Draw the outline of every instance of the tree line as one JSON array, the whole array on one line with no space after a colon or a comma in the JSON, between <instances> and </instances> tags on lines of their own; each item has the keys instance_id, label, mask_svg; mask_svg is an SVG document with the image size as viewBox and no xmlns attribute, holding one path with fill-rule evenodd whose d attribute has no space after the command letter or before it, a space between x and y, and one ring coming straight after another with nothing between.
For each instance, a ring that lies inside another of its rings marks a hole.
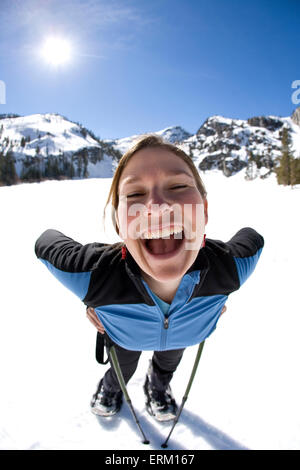
<instances>
[{"instance_id":1,"label":"tree line","mask_svg":"<svg viewBox=\"0 0 300 470\"><path fill-rule=\"evenodd\" d=\"M300 158L295 158L292 149L292 142L289 129L285 127L282 131L281 138L282 149L281 150L281 156L277 159L278 165L275 170L276 175L278 184L288 186L293 186L300 183Z\"/></svg>"},{"instance_id":2,"label":"tree line","mask_svg":"<svg viewBox=\"0 0 300 470\"><path fill-rule=\"evenodd\" d=\"M5 186L11 185L24 182L37 182L49 179L71 179L75 177L84 178L88 178L88 166L89 158L87 149L78 152L70 157L61 152L59 155L49 155L45 157L40 155L39 147L37 147L35 156L26 155L21 164L21 169L18 176L16 169L16 160L13 151L9 150L5 153L0 150L0 185Z\"/></svg>"}]
</instances>

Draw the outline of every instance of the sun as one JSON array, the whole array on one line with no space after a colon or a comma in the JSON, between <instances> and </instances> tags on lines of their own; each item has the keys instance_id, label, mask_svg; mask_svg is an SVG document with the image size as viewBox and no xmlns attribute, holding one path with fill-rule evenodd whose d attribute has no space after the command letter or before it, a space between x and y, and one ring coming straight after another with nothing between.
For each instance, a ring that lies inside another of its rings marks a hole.
<instances>
[{"instance_id":1,"label":"sun","mask_svg":"<svg viewBox=\"0 0 300 470\"><path fill-rule=\"evenodd\" d=\"M69 62L71 58L71 46L69 41L63 38L59 37L47 37L44 42L41 49L41 54L44 60L50 64L50 65L57 66L65 64Z\"/></svg>"}]
</instances>

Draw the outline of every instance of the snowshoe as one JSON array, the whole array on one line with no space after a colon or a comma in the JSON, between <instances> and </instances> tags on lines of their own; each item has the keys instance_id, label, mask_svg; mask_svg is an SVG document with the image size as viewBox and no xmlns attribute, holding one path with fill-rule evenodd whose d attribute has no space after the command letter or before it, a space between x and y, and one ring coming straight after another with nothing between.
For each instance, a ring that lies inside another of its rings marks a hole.
<instances>
[{"instance_id":1,"label":"snowshoe","mask_svg":"<svg viewBox=\"0 0 300 470\"><path fill-rule=\"evenodd\" d=\"M149 371L148 371L144 385L144 391L146 398L146 408L149 414L154 417L157 421L161 422L173 420L177 414L177 405L173 397L171 389L169 384L165 389L158 389L154 387L151 378L152 365L150 365Z\"/></svg>"},{"instance_id":2,"label":"snowshoe","mask_svg":"<svg viewBox=\"0 0 300 470\"><path fill-rule=\"evenodd\" d=\"M122 391L114 392L108 391L104 389L103 383L103 379L101 379L96 392L93 396L91 403L91 411L95 414L99 416L107 417L112 416L119 412L121 408L123 400L122 399L123 394Z\"/></svg>"}]
</instances>

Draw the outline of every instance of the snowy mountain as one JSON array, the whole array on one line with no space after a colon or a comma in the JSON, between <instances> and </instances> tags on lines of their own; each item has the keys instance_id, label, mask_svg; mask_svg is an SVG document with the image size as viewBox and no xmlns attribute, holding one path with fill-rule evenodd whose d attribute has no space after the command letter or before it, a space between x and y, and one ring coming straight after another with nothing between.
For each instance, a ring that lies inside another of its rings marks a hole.
<instances>
[{"instance_id":1,"label":"snowy mountain","mask_svg":"<svg viewBox=\"0 0 300 470\"><path fill-rule=\"evenodd\" d=\"M193 135L189 133L180 126L174 126L163 129L162 131L152 132L165 140L170 142L176 144L185 140ZM112 146L122 154L124 153L131 147L141 138L141 134L139 134L128 137L119 139L111 140L106 140L107 143Z\"/></svg>"},{"instance_id":2,"label":"snowy mountain","mask_svg":"<svg viewBox=\"0 0 300 470\"><path fill-rule=\"evenodd\" d=\"M58 174L45 175L46 177L57 176L82 177L88 175L92 177L110 177L113 173L113 162L119 157L118 153L108 146L80 124L72 122L59 114L36 114L22 117L13 115L6 115L0 116L0 152L14 156L16 172L19 177L28 175L28 179L38 179L46 172L48 163L54 173L54 164Z\"/></svg>"},{"instance_id":3,"label":"snowy mountain","mask_svg":"<svg viewBox=\"0 0 300 470\"><path fill-rule=\"evenodd\" d=\"M295 109L291 117L292 121L299 126L300 126L300 107L299 107Z\"/></svg>"},{"instance_id":4,"label":"snowy mountain","mask_svg":"<svg viewBox=\"0 0 300 470\"><path fill-rule=\"evenodd\" d=\"M204 171L214 169L221 170L226 176L230 176L248 165L249 158L252 157L255 161L257 169L261 171L261 176L266 176L271 173L275 166L277 157L281 155L281 133L284 126L289 129L295 158L300 158L300 128L296 120L293 116L284 118L273 116L267 116L253 117L246 120L230 119L219 116L214 116L207 119L194 136L190 137L181 143L182 148L194 158L200 170Z\"/></svg>"},{"instance_id":5,"label":"snowy mountain","mask_svg":"<svg viewBox=\"0 0 300 470\"><path fill-rule=\"evenodd\" d=\"M30 116L0 115L0 155L6 156L11 162L10 170L15 165L16 178L12 178L13 182L22 181L35 181L52 178L112 177L119 158L142 136L138 135L112 140L102 140L78 123L71 122L66 118L57 114L35 114ZM232 119L220 116L210 116L193 136L180 126L173 126L153 133L183 148L201 171L220 170L226 176L230 176L249 166L249 162L255 163L255 176L267 177L273 172L281 150L281 134L284 127L288 127L295 157L300 158L300 107L289 117L263 116L250 118L246 120Z\"/></svg>"},{"instance_id":6,"label":"snowy mountain","mask_svg":"<svg viewBox=\"0 0 300 470\"><path fill-rule=\"evenodd\" d=\"M292 149L296 158L300 158L300 108L297 108L291 117L283 117L269 116L253 117L246 120L231 119L220 116L213 116L208 118L193 136L179 126L171 127L154 133L173 143L179 145L194 161L197 167L202 171L206 171L214 169L222 171L225 176L231 176L247 166L250 158L254 159L257 169L256 174L265 177L272 173L276 165L276 159L281 155L281 132L284 127L289 128L292 145ZM122 153L127 151L141 136L135 135L130 137L107 142Z\"/></svg>"},{"instance_id":7,"label":"snowy mountain","mask_svg":"<svg viewBox=\"0 0 300 470\"><path fill-rule=\"evenodd\" d=\"M281 150L281 132L284 126L289 129L295 158L300 158L300 107L289 117L264 116L250 118L246 120L231 119L220 116L213 116L208 118L194 135L189 134L179 126L168 128L154 133L173 143L178 144L186 153L192 157L197 167L203 171L215 169L222 171L227 176L231 176L247 166L250 155L255 161L257 169L261 176L268 176L273 170L276 164L276 158L280 156ZM140 136L135 136L108 142L122 153L128 150Z\"/></svg>"}]
</instances>

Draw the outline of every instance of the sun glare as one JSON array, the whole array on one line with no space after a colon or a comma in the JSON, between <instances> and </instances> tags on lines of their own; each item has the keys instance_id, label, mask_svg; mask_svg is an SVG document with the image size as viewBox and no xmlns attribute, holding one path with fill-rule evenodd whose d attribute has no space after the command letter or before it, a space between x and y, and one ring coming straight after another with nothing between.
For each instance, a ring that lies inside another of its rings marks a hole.
<instances>
[{"instance_id":1,"label":"sun glare","mask_svg":"<svg viewBox=\"0 0 300 470\"><path fill-rule=\"evenodd\" d=\"M43 59L53 66L56 66L64 64L70 61L71 55L71 48L70 43L66 40L62 38L58 37L48 37L45 41L42 47L41 52Z\"/></svg>"}]
</instances>

